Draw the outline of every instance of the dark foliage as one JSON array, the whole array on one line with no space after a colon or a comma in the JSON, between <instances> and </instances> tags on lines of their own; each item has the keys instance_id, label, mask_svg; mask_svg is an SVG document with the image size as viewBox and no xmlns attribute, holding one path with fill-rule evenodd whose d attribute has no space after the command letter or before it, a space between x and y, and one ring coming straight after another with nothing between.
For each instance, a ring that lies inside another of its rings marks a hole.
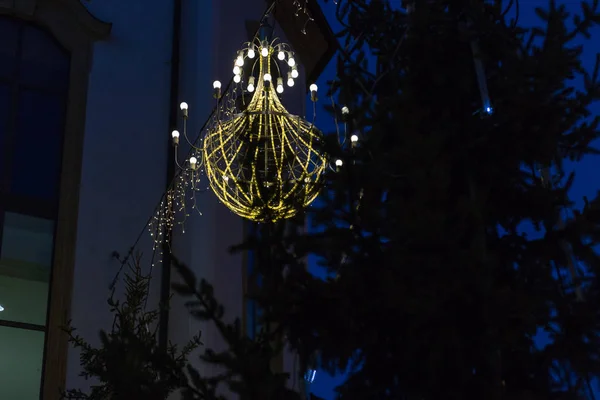
<instances>
[{"instance_id":1,"label":"dark foliage","mask_svg":"<svg viewBox=\"0 0 600 400\"><path fill-rule=\"evenodd\" d=\"M159 347L156 328L160 311L155 310L147 311L146 306L150 277L143 274L141 267L141 257L137 256L128 266L129 270L124 276L125 290L125 297L123 302L116 300L113 292L107 303L115 317L113 326L110 332L100 331L100 347L94 347L76 333L76 329L70 326L65 330L69 335L71 345L80 351L81 376L92 381L92 386L89 393L76 389L66 391L62 397L66 399L114 400L166 400L171 393L187 385L187 380L184 372L188 356L200 343L199 335L195 337L179 352L175 345L170 345L167 350Z\"/></svg>"},{"instance_id":2,"label":"dark foliage","mask_svg":"<svg viewBox=\"0 0 600 400\"><path fill-rule=\"evenodd\" d=\"M283 349L281 337L273 329L262 329L253 340L246 336L239 319L229 324L223 321L224 310L221 304L216 300L213 287L203 279L198 283L192 271L175 258L173 264L184 282L173 285L174 290L183 296L191 298L186 304L194 318L214 324L226 345L226 350L218 353L212 349L206 349L200 360L221 369L222 373L212 376L202 376L193 366L188 366L189 384L183 391L183 400L226 400L222 389L228 389L230 393L238 395L240 400L300 400L299 394L287 387L289 374L276 372L272 369L272 361Z\"/></svg>"},{"instance_id":3,"label":"dark foliage","mask_svg":"<svg viewBox=\"0 0 600 400\"><path fill-rule=\"evenodd\" d=\"M330 371L352 369L348 381L338 389L342 399L409 399L421 400L456 399L557 400L592 398L589 381L600 376L600 259L595 248L600 242L600 197L587 201L585 208L571 212L565 223L556 223L573 204L568 193L573 177L563 172L563 162L598 152L589 145L599 137L598 118L590 115L590 105L599 98L598 63L591 73L581 66L582 47L573 43L599 23L598 2L582 2L582 15L570 16L555 2L538 11L543 26L527 30L510 20L502 2L464 1L419 1L411 14L391 7L387 1L338 0L338 17L343 25L336 81L330 87L338 105L330 110L341 118L338 107L348 106L348 132L361 135L358 147L343 150L331 139L329 153L344 160L344 167L326 177L329 185L320 202L307 213L313 228L307 232L262 224L259 235L237 249L255 249L263 279L262 292L257 298L266 314L306 362L313 355ZM472 41L478 42L494 113L485 116L473 59ZM312 276L305 269L306 256L317 255L332 277L323 280ZM549 346L536 345L533 338L543 330L551 339ZM531 224L538 234L523 234L523 223ZM377 60L377 68L368 65L367 49ZM542 180L540 170L550 173ZM572 86L583 81L581 90Z\"/></svg>"}]
</instances>

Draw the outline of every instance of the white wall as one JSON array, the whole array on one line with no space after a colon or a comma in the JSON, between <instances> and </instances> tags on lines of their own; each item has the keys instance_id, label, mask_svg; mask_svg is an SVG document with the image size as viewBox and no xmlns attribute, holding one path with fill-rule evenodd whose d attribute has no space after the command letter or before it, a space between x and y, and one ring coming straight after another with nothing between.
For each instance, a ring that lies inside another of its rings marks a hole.
<instances>
[{"instance_id":1,"label":"white wall","mask_svg":"<svg viewBox=\"0 0 600 400\"><path fill-rule=\"evenodd\" d=\"M168 131L172 5L172 1L118 0L103 0L89 3L89 9L99 19L113 23L112 35L109 40L95 45L89 84L88 105L83 158L72 309L73 324L86 339L97 342L99 328L110 329L112 320L105 302L109 294L108 287L120 265L110 257L114 249L125 255L149 217L165 189ZM69 353L67 387L80 387L84 384L78 376L79 370L78 354L71 349ZM145 231L139 249L143 251L147 266L151 257L149 236ZM155 305L158 296L158 278L153 288ZM154 269L156 277L160 277L160 265Z\"/></svg>"}]
</instances>

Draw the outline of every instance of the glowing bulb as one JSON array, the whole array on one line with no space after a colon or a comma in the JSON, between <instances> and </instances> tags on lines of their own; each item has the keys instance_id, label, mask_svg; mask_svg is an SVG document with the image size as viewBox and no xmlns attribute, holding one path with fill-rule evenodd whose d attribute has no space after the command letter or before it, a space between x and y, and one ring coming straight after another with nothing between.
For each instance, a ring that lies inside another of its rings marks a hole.
<instances>
[{"instance_id":1,"label":"glowing bulb","mask_svg":"<svg viewBox=\"0 0 600 400\"><path fill-rule=\"evenodd\" d=\"M264 74L263 78L265 82L270 82L272 78L270 74L269 73L265 73L267 74Z\"/></svg>"},{"instance_id":2,"label":"glowing bulb","mask_svg":"<svg viewBox=\"0 0 600 400\"><path fill-rule=\"evenodd\" d=\"M291 72L291 76L294 78L298 78L299 74L296 68L293 68Z\"/></svg>"},{"instance_id":3,"label":"glowing bulb","mask_svg":"<svg viewBox=\"0 0 600 400\"><path fill-rule=\"evenodd\" d=\"M279 51L277 56L280 61L283 61L285 58L285 53L283 51Z\"/></svg>"},{"instance_id":4,"label":"glowing bulb","mask_svg":"<svg viewBox=\"0 0 600 400\"><path fill-rule=\"evenodd\" d=\"M239 83L241 80L241 76L239 75L234 75L234 78L233 79L235 83Z\"/></svg>"},{"instance_id":5,"label":"glowing bulb","mask_svg":"<svg viewBox=\"0 0 600 400\"><path fill-rule=\"evenodd\" d=\"M229 178L229 177L224 175L223 178L225 182L228 182Z\"/></svg>"},{"instance_id":6,"label":"glowing bulb","mask_svg":"<svg viewBox=\"0 0 600 400\"><path fill-rule=\"evenodd\" d=\"M313 83L314 84L311 84L309 88L311 92L316 92L318 90L318 86L317 85Z\"/></svg>"},{"instance_id":7,"label":"glowing bulb","mask_svg":"<svg viewBox=\"0 0 600 400\"><path fill-rule=\"evenodd\" d=\"M186 102L182 102L180 105L180 109L183 110L187 110L188 108L188 104Z\"/></svg>"},{"instance_id":8,"label":"glowing bulb","mask_svg":"<svg viewBox=\"0 0 600 400\"><path fill-rule=\"evenodd\" d=\"M0 312L4 311L4 307L0 305Z\"/></svg>"},{"instance_id":9,"label":"glowing bulb","mask_svg":"<svg viewBox=\"0 0 600 400\"><path fill-rule=\"evenodd\" d=\"M347 106L343 106L341 112L342 110L342 114L344 115L347 115L349 112L349 110Z\"/></svg>"},{"instance_id":10,"label":"glowing bulb","mask_svg":"<svg viewBox=\"0 0 600 400\"><path fill-rule=\"evenodd\" d=\"M195 169L197 164L197 160L196 157L191 157L189 161L190 165L192 169Z\"/></svg>"},{"instance_id":11,"label":"glowing bulb","mask_svg":"<svg viewBox=\"0 0 600 400\"><path fill-rule=\"evenodd\" d=\"M244 60L242 56L240 56L242 55L238 56L236 60L235 65L241 67L244 65Z\"/></svg>"},{"instance_id":12,"label":"glowing bulb","mask_svg":"<svg viewBox=\"0 0 600 400\"><path fill-rule=\"evenodd\" d=\"M284 89L283 85L279 84L276 89L277 93L283 93Z\"/></svg>"},{"instance_id":13,"label":"glowing bulb","mask_svg":"<svg viewBox=\"0 0 600 400\"><path fill-rule=\"evenodd\" d=\"M213 88L216 89L220 89L221 87L221 82L217 80L216 79L213 83Z\"/></svg>"},{"instance_id":14,"label":"glowing bulb","mask_svg":"<svg viewBox=\"0 0 600 400\"><path fill-rule=\"evenodd\" d=\"M354 134L353 134L350 139L352 143L356 143L358 140L358 135Z\"/></svg>"},{"instance_id":15,"label":"glowing bulb","mask_svg":"<svg viewBox=\"0 0 600 400\"><path fill-rule=\"evenodd\" d=\"M175 131L172 131L172 138L175 139L179 138L180 134L177 130L173 130Z\"/></svg>"},{"instance_id":16,"label":"glowing bulb","mask_svg":"<svg viewBox=\"0 0 600 400\"><path fill-rule=\"evenodd\" d=\"M287 81L287 85L290 87L293 87L294 86L294 82L293 78L290 77Z\"/></svg>"},{"instance_id":17,"label":"glowing bulb","mask_svg":"<svg viewBox=\"0 0 600 400\"><path fill-rule=\"evenodd\" d=\"M248 57L248 58L253 59L255 56L255 51L251 48L249 48L247 53Z\"/></svg>"},{"instance_id":18,"label":"glowing bulb","mask_svg":"<svg viewBox=\"0 0 600 400\"><path fill-rule=\"evenodd\" d=\"M235 67L234 65L233 71L234 75L239 75L241 70L240 71L240 67L236 65Z\"/></svg>"},{"instance_id":19,"label":"glowing bulb","mask_svg":"<svg viewBox=\"0 0 600 400\"><path fill-rule=\"evenodd\" d=\"M343 161L341 159L337 159L335 162L335 164L337 167L341 167L343 165Z\"/></svg>"},{"instance_id":20,"label":"glowing bulb","mask_svg":"<svg viewBox=\"0 0 600 400\"><path fill-rule=\"evenodd\" d=\"M254 85L252 84L248 84L247 89L248 92L253 92L255 89Z\"/></svg>"},{"instance_id":21,"label":"glowing bulb","mask_svg":"<svg viewBox=\"0 0 600 400\"><path fill-rule=\"evenodd\" d=\"M294 67L296 64L295 59L291 57L290 57L288 61L288 65L291 67Z\"/></svg>"},{"instance_id":22,"label":"glowing bulb","mask_svg":"<svg viewBox=\"0 0 600 400\"><path fill-rule=\"evenodd\" d=\"M262 47L261 52L261 54L263 57L267 57L269 53L269 51L268 47Z\"/></svg>"}]
</instances>

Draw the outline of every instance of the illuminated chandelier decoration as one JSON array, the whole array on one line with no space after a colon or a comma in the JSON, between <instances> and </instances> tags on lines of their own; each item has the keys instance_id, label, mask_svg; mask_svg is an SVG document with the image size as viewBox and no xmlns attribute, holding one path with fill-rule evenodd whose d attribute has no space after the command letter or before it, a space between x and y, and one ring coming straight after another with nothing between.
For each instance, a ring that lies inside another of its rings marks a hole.
<instances>
[{"instance_id":1,"label":"illuminated chandelier decoration","mask_svg":"<svg viewBox=\"0 0 600 400\"><path fill-rule=\"evenodd\" d=\"M244 218L258 222L271 222L292 217L312 202L317 196L322 186L323 174L327 165L327 158L322 149L324 136L313 124L298 116L289 114L277 96L284 91L283 82L285 76L288 86L293 86L298 73L293 53L286 44L275 41L257 40L248 44L247 48L239 51L233 67L234 83L241 84L246 62L250 61L246 90L253 94L247 107L242 112L217 114L214 124L208 131L203 141L202 156L205 172L214 193L231 211ZM221 84L216 80L213 86L217 102L221 97ZM313 84L311 88L311 100L316 101L317 86Z\"/></svg>"}]
</instances>

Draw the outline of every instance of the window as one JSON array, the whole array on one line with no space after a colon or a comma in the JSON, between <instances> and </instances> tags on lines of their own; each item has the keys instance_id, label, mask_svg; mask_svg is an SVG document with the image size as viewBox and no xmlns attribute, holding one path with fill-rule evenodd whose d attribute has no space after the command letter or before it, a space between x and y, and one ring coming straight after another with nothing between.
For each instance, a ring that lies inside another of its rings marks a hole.
<instances>
[{"instance_id":1,"label":"window","mask_svg":"<svg viewBox=\"0 0 600 400\"><path fill-rule=\"evenodd\" d=\"M0 398L29 400L40 399L42 388L44 350L51 282L56 225L58 213L60 174L71 61L69 53L58 44L50 33L34 24L7 17L0 17L0 311Z\"/></svg>"}]
</instances>

